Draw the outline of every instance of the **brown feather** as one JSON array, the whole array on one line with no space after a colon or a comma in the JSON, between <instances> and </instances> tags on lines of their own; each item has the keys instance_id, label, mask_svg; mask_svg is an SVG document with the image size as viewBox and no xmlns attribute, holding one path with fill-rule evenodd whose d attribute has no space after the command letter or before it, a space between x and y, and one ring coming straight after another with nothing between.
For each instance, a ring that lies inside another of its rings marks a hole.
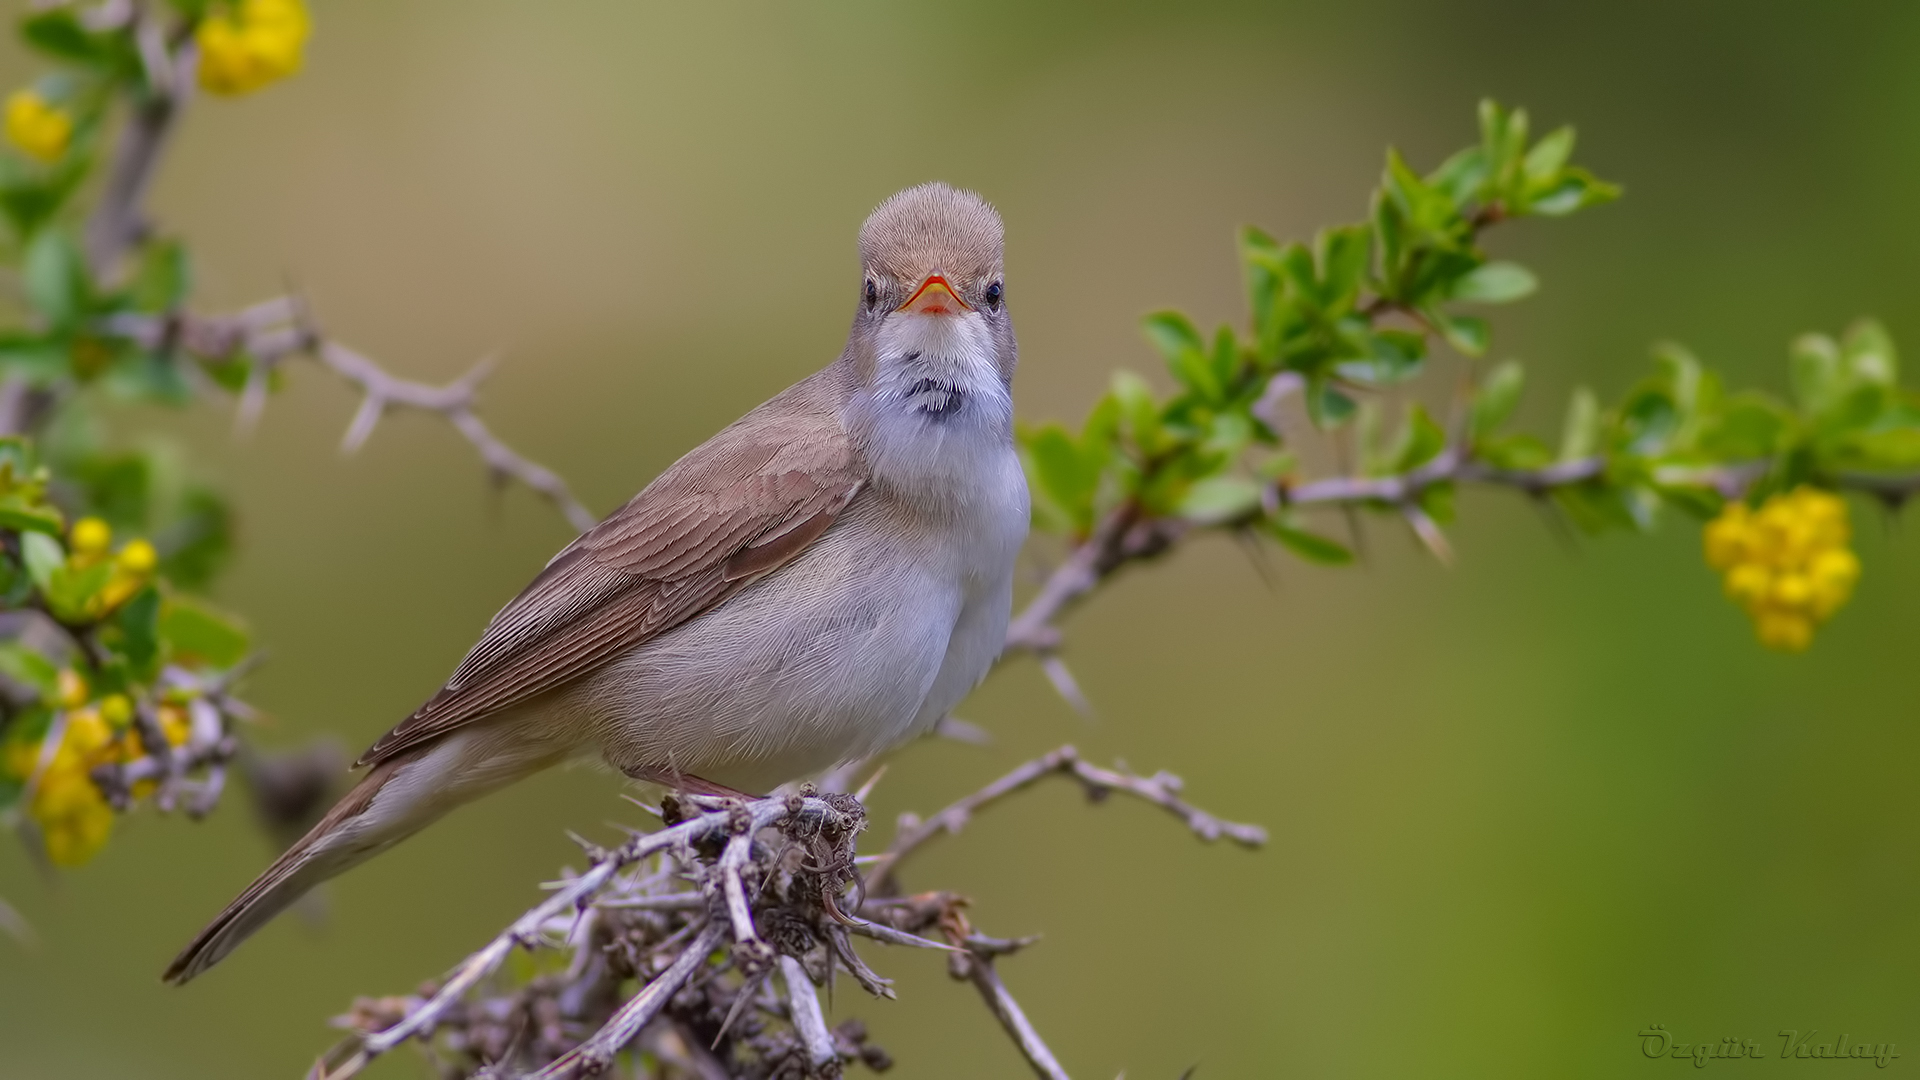
<instances>
[{"instance_id":1,"label":"brown feather","mask_svg":"<svg viewBox=\"0 0 1920 1080\"><path fill-rule=\"evenodd\" d=\"M378 764L311 829L283 853L268 870L264 871L182 950L163 973L163 982L181 984L220 958L212 953L222 954L239 940L228 941L235 923L256 913L252 910L302 866L310 849L347 821L364 812L408 758L392 756ZM297 893L282 900L267 917L297 898ZM251 930L238 934L243 939Z\"/></svg>"},{"instance_id":2,"label":"brown feather","mask_svg":"<svg viewBox=\"0 0 1920 1080\"><path fill-rule=\"evenodd\" d=\"M442 690L366 751L359 764L373 764L572 680L651 638L717 605L753 579L788 562L831 527L865 482L864 470L834 408L836 385L845 372L830 367L756 409L674 464L629 503L564 550L517 598L500 611Z\"/></svg>"}]
</instances>

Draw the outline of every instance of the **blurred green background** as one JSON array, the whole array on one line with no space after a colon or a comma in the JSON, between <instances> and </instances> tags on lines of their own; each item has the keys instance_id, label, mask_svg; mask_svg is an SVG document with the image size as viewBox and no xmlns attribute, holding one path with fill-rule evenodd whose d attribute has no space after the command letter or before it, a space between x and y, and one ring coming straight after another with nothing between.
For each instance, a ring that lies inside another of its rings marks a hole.
<instances>
[{"instance_id":1,"label":"blurred green background","mask_svg":"<svg viewBox=\"0 0 1920 1080\"><path fill-rule=\"evenodd\" d=\"M1616 397L1663 336L1686 342L1738 382L1783 390L1787 339L1874 312L1919 351L1920 7L1891 3L1456 2L807 4L319 0L307 74L250 98L197 104L157 188L155 210L195 248L203 309L237 306L298 282L329 329L404 373L443 378L499 351L486 419L606 511L712 430L837 353L858 287L852 236L867 209L898 187L937 177L984 191L1009 222L1009 291L1024 349L1017 399L1025 418L1077 417L1116 366L1158 372L1135 327L1145 310L1176 304L1210 322L1241 317L1232 229L1253 222L1285 237L1358 216L1390 142L1424 168L1471 138L1474 101L1488 93L1582 130L1581 159L1629 190L1625 201L1566 222L1520 223L1491 242L1540 270L1543 294L1497 316L1495 355L1526 358L1535 374L1521 419L1551 428L1578 383ZM1051 744L1183 774L1200 804L1273 829L1265 852L1209 849L1148 809L1045 789L930 850L908 884L969 891L989 933L1047 935L1003 973L1076 1077L1383 1077L1620 1076L1685 1067L1643 1059L1634 1032L1657 1021L1687 1041L1754 1038L1774 1060L1713 1063L1722 1073L1776 1072L1782 1027L1912 1047L1887 1073L1920 1067L1920 813L1910 647L1920 626L1920 572L1900 523L1856 502L1863 588L1805 657L1763 654L1702 563L1693 524L1566 547L1512 495L1464 497L1457 569L1444 571L1383 522L1363 568L1329 572L1276 557L1272 589L1232 543L1209 541L1120 580L1070 622L1070 660L1100 716L1080 720L1024 661L998 672L962 712L998 736L992 748L926 743L901 753L877 796L878 819L937 806ZM270 857L238 798L208 823L140 816L93 865L50 882L0 843L0 890L40 931L30 951L0 939L0 1072L9 1077L292 1077L305 1068L354 994L405 992L461 957L536 897L535 884L577 854L561 832L627 816L610 775L554 773L476 806L336 884L323 930L286 919L184 992L158 984L163 962ZM246 548L217 596L249 617L273 656L249 691L276 718L263 743L334 733L357 751L436 688L488 617L568 536L557 516L522 491L491 498L466 447L433 419L399 416L350 461L334 452L354 401L321 371L300 367L250 442L231 441L225 412L121 417L130 433L171 433L240 506ZM913 1078L1016 1076L1022 1067L982 1008L927 954L873 956L903 986L897 1004L838 993ZM9 87L41 70L10 44L0 66ZM379 1075L424 1075L399 1054Z\"/></svg>"}]
</instances>

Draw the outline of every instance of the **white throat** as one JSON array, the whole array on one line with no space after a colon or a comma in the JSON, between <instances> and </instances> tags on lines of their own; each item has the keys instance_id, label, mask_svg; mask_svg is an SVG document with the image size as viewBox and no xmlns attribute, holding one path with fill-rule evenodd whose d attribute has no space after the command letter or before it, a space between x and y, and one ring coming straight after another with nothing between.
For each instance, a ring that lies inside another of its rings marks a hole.
<instances>
[{"instance_id":1,"label":"white throat","mask_svg":"<svg viewBox=\"0 0 1920 1080\"><path fill-rule=\"evenodd\" d=\"M1013 399L996 363L992 333L980 313L956 315L895 314L884 321L875 341L876 368L872 382L849 402L844 420L863 443L875 479L922 504L964 509L998 501L1009 461L1017 468L1011 437Z\"/></svg>"}]
</instances>

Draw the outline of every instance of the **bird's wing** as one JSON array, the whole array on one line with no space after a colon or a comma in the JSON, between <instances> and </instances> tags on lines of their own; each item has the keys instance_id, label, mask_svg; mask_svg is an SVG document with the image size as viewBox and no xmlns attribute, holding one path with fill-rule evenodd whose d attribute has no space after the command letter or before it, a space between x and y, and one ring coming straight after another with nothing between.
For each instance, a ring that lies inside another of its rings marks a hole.
<instances>
[{"instance_id":1,"label":"bird's wing","mask_svg":"<svg viewBox=\"0 0 1920 1080\"><path fill-rule=\"evenodd\" d=\"M802 384L736 423L678 461L624 507L566 547L525 590L498 613L442 690L367 750L359 763L366 766L562 684L720 603L752 580L790 561L828 528L861 488L865 474L835 413L809 401Z\"/></svg>"}]
</instances>

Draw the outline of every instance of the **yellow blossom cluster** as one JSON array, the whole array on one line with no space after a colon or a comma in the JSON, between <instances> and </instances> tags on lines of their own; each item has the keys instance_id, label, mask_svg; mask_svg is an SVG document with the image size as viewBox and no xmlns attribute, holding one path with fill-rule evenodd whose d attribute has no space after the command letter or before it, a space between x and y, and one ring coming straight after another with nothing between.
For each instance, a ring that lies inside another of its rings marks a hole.
<instances>
[{"instance_id":1,"label":"yellow blossom cluster","mask_svg":"<svg viewBox=\"0 0 1920 1080\"><path fill-rule=\"evenodd\" d=\"M143 742L133 727L134 707L125 694L111 693L97 697L80 671L62 669L44 702L46 723L43 734L14 740L0 748L0 779L25 786L27 814L37 823L48 858L57 865L70 866L86 862L107 841L113 826L113 810L91 775L100 765L132 761L144 755ZM150 582L158 562L155 548L144 539L133 539L114 552L111 528L101 519L88 517L75 522L68 535L67 572L80 572L108 564L106 581L87 598L81 615L96 617L108 614ZM168 703L157 710L160 729L170 745L184 745L191 729L185 708Z\"/></svg>"},{"instance_id":2,"label":"yellow blossom cluster","mask_svg":"<svg viewBox=\"0 0 1920 1080\"><path fill-rule=\"evenodd\" d=\"M72 118L32 89L20 89L9 95L5 105L5 131L8 141L28 155L40 161L50 163L58 160L65 154L71 139L73 128Z\"/></svg>"},{"instance_id":3,"label":"yellow blossom cluster","mask_svg":"<svg viewBox=\"0 0 1920 1080\"><path fill-rule=\"evenodd\" d=\"M114 811L91 775L101 765L129 762L144 755L143 743L133 727L134 707L125 695L114 693L95 698L84 676L69 668L59 673L57 685L45 704L52 709L44 736L14 741L0 755L0 778L26 785L28 813L38 826L46 854L56 866L76 866L88 860L107 842L113 827ZM186 710L173 703L157 709L161 730L170 745L183 745L191 734Z\"/></svg>"},{"instance_id":4,"label":"yellow blossom cluster","mask_svg":"<svg viewBox=\"0 0 1920 1080\"><path fill-rule=\"evenodd\" d=\"M305 44L311 32L310 16L302 0L239 0L227 10L208 15L195 31L199 54L198 76L201 87L210 93L231 96L245 94L297 73L302 66Z\"/></svg>"},{"instance_id":5,"label":"yellow blossom cluster","mask_svg":"<svg viewBox=\"0 0 1920 1080\"><path fill-rule=\"evenodd\" d=\"M1762 644L1783 651L1801 651L1810 644L1814 629L1846 602L1860 574L1859 558L1849 549L1850 531L1846 505L1839 496L1805 485L1792 491L1771 496L1755 509L1740 501L1730 502L1704 533L1706 562L1722 574L1726 594L1750 614Z\"/></svg>"},{"instance_id":6,"label":"yellow blossom cluster","mask_svg":"<svg viewBox=\"0 0 1920 1080\"><path fill-rule=\"evenodd\" d=\"M113 563L111 574L99 590L88 599L85 614L96 618L111 612L147 584L158 564L158 553L149 541L137 538L128 542L116 554L111 551L112 535L110 527L101 519L89 517L76 521L69 535L70 556L67 565L76 570L86 569L111 558Z\"/></svg>"}]
</instances>

